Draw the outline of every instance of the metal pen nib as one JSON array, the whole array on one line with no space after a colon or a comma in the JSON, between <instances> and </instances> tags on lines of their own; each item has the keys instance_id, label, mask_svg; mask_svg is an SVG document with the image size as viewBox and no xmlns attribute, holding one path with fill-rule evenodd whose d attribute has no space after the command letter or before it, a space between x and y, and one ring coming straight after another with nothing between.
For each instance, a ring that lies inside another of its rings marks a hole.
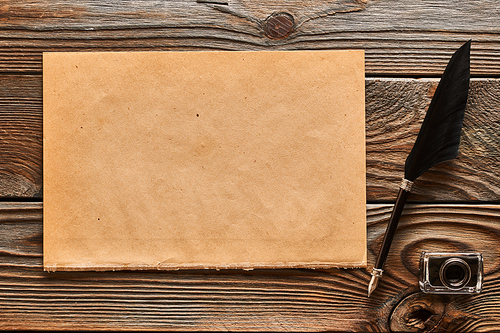
<instances>
[{"instance_id":1,"label":"metal pen nib","mask_svg":"<svg viewBox=\"0 0 500 333\"><path fill-rule=\"evenodd\" d=\"M383 270L381 269L373 268L372 273L371 272L372 276L368 287L368 297L370 297L370 296L377 287L378 285L378 281L380 277L383 273Z\"/></svg>"}]
</instances>

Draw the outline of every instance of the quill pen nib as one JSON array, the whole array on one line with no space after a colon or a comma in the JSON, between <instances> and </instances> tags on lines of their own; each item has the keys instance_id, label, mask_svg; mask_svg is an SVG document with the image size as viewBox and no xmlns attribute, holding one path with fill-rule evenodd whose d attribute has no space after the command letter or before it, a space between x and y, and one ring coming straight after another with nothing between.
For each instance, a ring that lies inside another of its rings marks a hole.
<instances>
[{"instance_id":1,"label":"quill pen nib","mask_svg":"<svg viewBox=\"0 0 500 333\"><path fill-rule=\"evenodd\" d=\"M370 297L370 296L376 288L378 284L378 281L379 277L374 275L373 275L370 281L368 288L368 297Z\"/></svg>"},{"instance_id":2,"label":"quill pen nib","mask_svg":"<svg viewBox=\"0 0 500 333\"><path fill-rule=\"evenodd\" d=\"M368 297L370 297L370 296L377 287L379 278L382 276L383 270L381 269L373 268L372 273L371 272L372 276L368 287Z\"/></svg>"}]
</instances>

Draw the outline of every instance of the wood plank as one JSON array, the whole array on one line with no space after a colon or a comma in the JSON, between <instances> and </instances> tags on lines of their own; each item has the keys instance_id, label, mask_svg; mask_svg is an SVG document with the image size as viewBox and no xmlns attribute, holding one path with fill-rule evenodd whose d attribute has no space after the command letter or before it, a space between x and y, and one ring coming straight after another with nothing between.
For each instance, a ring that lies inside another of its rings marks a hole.
<instances>
[{"instance_id":1,"label":"wood plank","mask_svg":"<svg viewBox=\"0 0 500 333\"><path fill-rule=\"evenodd\" d=\"M0 196L9 197L42 197L42 148L43 144L42 131L42 80L40 75L35 76L29 75L0 75L0 82Z\"/></svg>"},{"instance_id":2,"label":"wood plank","mask_svg":"<svg viewBox=\"0 0 500 333\"><path fill-rule=\"evenodd\" d=\"M500 197L500 175L497 171L500 167L500 116L497 111L500 106L500 79L474 79L471 83L470 97L465 119L459 158L436 167L418 179L410 199L414 201L498 201ZM367 78L366 83L367 159L367 197L369 201L394 200L403 174L404 162L413 144L438 81L437 79L389 79ZM0 75L0 163L0 197L42 197L42 77L38 75Z\"/></svg>"},{"instance_id":3,"label":"wood plank","mask_svg":"<svg viewBox=\"0 0 500 333\"><path fill-rule=\"evenodd\" d=\"M500 309L497 304L500 294L500 205L410 205L405 209L397 235L387 262L387 269L379 287L371 298L365 297L369 274L367 269L341 270L307 270L303 269L243 271L237 270L199 270L164 272L151 271L133 272L69 272L47 273L42 270L42 203L10 203L2 202L0 208L0 329L93 329L202 330L315 331L319 330L362 331L388 331L389 327L402 331L417 331L418 327L443 331L500 330ZM478 251L484 254L486 280L483 292L478 295L454 297L425 295L418 291L418 258L422 250L443 251ZM369 265L373 264L392 206L384 204L367 205L369 248ZM440 320L424 322L434 315ZM423 305L425 312L417 307Z\"/></svg>"},{"instance_id":4,"label":"wood plank","mask_svg":"<svg viewBox=\"0 0 500 333\"><path fill-rule=\"evenodd\" d=\"M194 50L335 49L353 48L366 50L366 67L368 75L440 75L454 50L468 39L473 39L472 56L472 75L500 76L500 28L498 21L500 10L496 2L491 0L410 2L403 0L383 1L371 0L321 1L278 0L270 2L258 2L247 0L222 1L218 0L184 0L168 1L154 0L135 2L114 1L110 3L90 0L64 1L34 1L12 0L0 7L0 72L41 72L41 53L45 51L171 50ZM271 16L281 11L290 19L283 27L286 31L277 37L269 32L273 30Z\"/></svg>"},{"instance_id":5,"label":"wood plank","mask_svg":"<svg viewBox=\"0 0 500 333\"><path fill-rule=\"evenodd\" d=\"M500 115L497 111L500 105L500 80L479 79L471 81L468 103L465 116L458 158L434 167L417 179L410 195L409 201L498 201L500 197L500 181L497 170L500 166L500 157L497 153L500 142ZM438 83L438 79L423 79L419 80L405 79L367 79L366 84L367 191L367 200L395 200L399 184L404 174L404 163L414 143L427 109Z\"/></svg>"}]
</instances>

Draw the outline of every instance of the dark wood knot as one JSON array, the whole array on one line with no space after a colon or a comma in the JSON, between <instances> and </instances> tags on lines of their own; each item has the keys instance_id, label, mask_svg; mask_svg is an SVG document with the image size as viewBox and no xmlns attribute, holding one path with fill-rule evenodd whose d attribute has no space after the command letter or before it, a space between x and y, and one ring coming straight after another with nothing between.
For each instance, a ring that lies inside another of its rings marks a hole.
<instances>
[{"instance_id":1,"label":"dark wood knot","mask_svg":"<svg viewBox=\"0 0 500 333\"><path fill-rule=\"evenodd\" d=\"M471 301L471 298L462 298L462 301L455 297L450 295L442 295L432 294L416 293L410 295L402 300L394 309L390 317L389 325L391 332L448 332L463 331L468 324L480 320L482 317L474 313L464 311L464 305Z\"/></svg>"},{"instance_id":2,"label":"dark wood knot","mask_svg":"<svg viewBox=\"0 0 500 333\"><path fill-rule=\"evenodd\" d=\"M436 327L442 318L445 312L445 299L439 295L417 293L409 296L402 300L395 308L390 318L390 328L392 332L416 332L429 331Z\"/></svg>"},{"instance_id":3,"label":"dark wood knot","mask_svg":"<svg viewBox=\"0 0 500 333\"><path fill-rule=\"evenodd\" d=\"M293 30L295 26L294 19L292 15L284 12L278 12L280 13L275 13L269 16L266 20L264 24L264 29L268 37L274 39L282 39L288 37Z\"/></svg>"}]
</instances>

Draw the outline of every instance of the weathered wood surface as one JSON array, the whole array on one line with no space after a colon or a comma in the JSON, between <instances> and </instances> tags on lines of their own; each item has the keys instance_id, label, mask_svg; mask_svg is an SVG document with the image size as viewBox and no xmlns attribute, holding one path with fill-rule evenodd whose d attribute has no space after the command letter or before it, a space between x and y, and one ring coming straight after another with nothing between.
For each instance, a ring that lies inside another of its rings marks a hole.
<instances>
[{"instance_id":1,"label":"weathered wood surface","mask_svg":"<svg viewBox=\"0 0 500 333\"><path fill-rule=\"evenodd\" d=\"M469 38L473 40L471 59L472 80L459 157L432 169L417 180L410 200L429 203L407 206L387 263L387 271L372 298L365 297L369 276L368 270L294 270L138 272L61 272L48 274L42 271L42 203L0 202L0 329L164 330L379 331L500 331L500 204L500 133L500 6L496 0L447 1L365 0L292 0L258 1L238 0L52 1L0 0L0 198L42 199L42 51L249 50L366 49L367 155L367 196L369 201L394 200L406 156L411 148L437 83L437 79L415 79L420 76L439 77L454 50ZM417 291L418 256L421 250L452 251L479 251L485 255L485 292L472 296L430 296ZM391 204L368 204L369 266L373 265L391 209ZM439 201L458 201L462 204L438 204ZM466 204L473 201L483 201L481 205Z\"/></svg>"},{"instance_id":2,"label":"weathered wood surface","mask_svg":"<svg viewBox=\"0 0 500 333\"><path fill-rule=\"evenodd\" d=\"M0 196L19 197L42 197L42 191L42 136L42 80L40 75L35 76L29 75L0 75Z\"/></svg>"},{"instance_id":3,"label":"weathered wood surface","mask_svg":"<svg viewBox=\"0 0 500 333\"><path fill-rule=\"evenodd\" d=\"M410 196L409 201L500 201L500 156L499 152L500 138L500 79L477 79L471 81L458 158L432 168L417 180ZM423 79L419 80L405 79L375 79L367 80L366 89L367 183L367 200L395 200L397 189L404 172L404 163L413 145L431 99L439 80Z\"/></svg>"},{"instance_id":4,"label":"weathered wood surface","mask_svg":"<svg viewBox=\"0 0 500 333\"><path fill-rule=\"evenodd\" d=\"M409 205L405 211L387 263L387 269L379 287L369 299L365 296L370 273L365 269L305 270L301 269L244 271L240 270L214 270L118 272L69 272L47 273L42 270L42 205L38 203L0 203L0 329L132 329L177 330L314 331L323 330L356 331L387 331L391 328L398 331L416 331L423 328L437 332L500 330L500 247L500 207L492 205ZM420 293L417 286L418 261L421 250L445 251L481 251L484 255L486 279L483 293L471 296L433 296ZM370 266L375 261L374 254L380 244L392 206L385 204L367 205Z\"/></svg>"},{"instance_id":5,"label":"weathered wood surface","mask_svg":"<svg viewBox=\"0 0 500 333\"><path fill-rule=\"evenodd\" d=\"M10 0L0 2L0 72L41 72L41 51L176 50L251 50L274 49L334 49L357 48L366 50L366 68L369 75L440 75L453 51L468 39L473 39L472 66L474 75L500 75L500 8L496 0L454 1L358 0L327 1L297 0L252 1L244 0L183 0L115 1L72 0L36 1ZM278 12L284 12L292 18L291 24L281 27L287 31L279 36L288 36L277 40L267 18Z\"/></svg>"},{"instance_id":6,"label":"weathered wood surface","mask_svg":"<svg viewBox=\"0 0 500 333\"><path fill-rule=\"evenodd\" d=\"M410 200L467 201L496 201L500 200L500 129L500 79L474 79L471 84L470 97L465 119L459 158L434 168L418 179ZM386 200L394 200L403 172L404 162L413 144L438 81L437 79L396 79L368 78L366 82L367 160L367 197L369 201ZM0 196L23 197L42 197L42 80L40 75L2 75L0 79L0 147Z\"/></svg>"}]
</instances>

